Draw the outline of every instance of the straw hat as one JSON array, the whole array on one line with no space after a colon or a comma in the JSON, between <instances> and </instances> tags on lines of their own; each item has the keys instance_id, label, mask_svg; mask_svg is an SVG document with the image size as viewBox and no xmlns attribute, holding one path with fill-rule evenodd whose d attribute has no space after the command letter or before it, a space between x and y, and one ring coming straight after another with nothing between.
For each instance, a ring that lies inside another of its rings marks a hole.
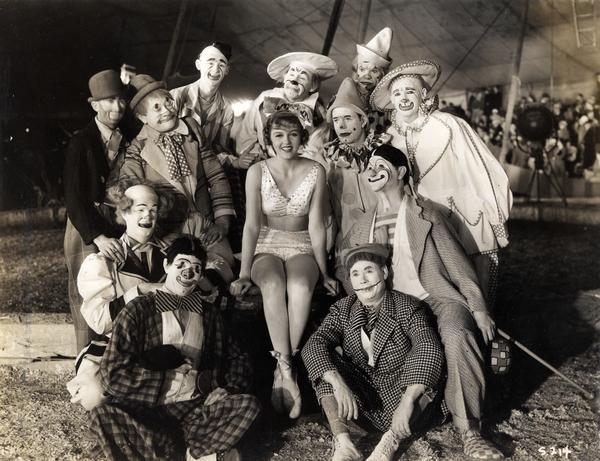
<instances>
[{"instance_id":1,"label":"straw hat","mask_svg":"<svg viewBox=\"0 0 600 461\"><path fill-rule=\"evenodd\" d=\"M315 76L322 80L330 78L336 75L338 71L338 67L335 61L327 56L310 52L291 52L278 57L271 61L267 68L267 73L273 80L282 81L287 70L292 62L298 62Z\"/></svg>"}]
</instances>

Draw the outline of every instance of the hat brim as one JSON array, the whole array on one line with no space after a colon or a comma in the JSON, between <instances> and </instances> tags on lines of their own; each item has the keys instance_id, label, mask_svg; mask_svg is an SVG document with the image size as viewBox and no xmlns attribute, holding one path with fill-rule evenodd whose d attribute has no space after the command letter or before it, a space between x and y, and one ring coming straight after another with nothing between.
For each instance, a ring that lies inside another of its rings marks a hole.
<instances>
[{"instance_id":1,"label":"hat brim","mask_svg":"<svg viewBox=\"0 0 600 461\"><path fill-rule=\"evenodd\" d=\"M290 64L294 62L306 63L311 70L314 76L318 77L321 81L332 77L336 75L338 71L338 67L335 61L327 56L316 53L308 52L291 52L278 57L271 61L267 68L267 73L273 80L282 81L285 74Z\"/></svg>"},{"instance_id":2,"label":"hat brim","mask_svg":"<svg viewBox=\"0 0 600 461\"><path fill-rule=\"evenodd\" d=\"M143 98L153 91L157 89L166 89L166 83L163 81L155 81L144 86L138 91L130 101L129 105L132 110L140 103Z\"/></svg>"},{"instance_id":3,"label":"hat brim","mask_svg":"<svg viewBox=\"0 0 600 461\"><path fill-rule=\"evenodd\" d=\"M360 57L366 58L375 65L379 67L387 67L391 64L392 60L384 57L368 48L362 45L358 44L356 46L357 56L360 61Z\"/></svg>"},{"instance_id":4,"label":"hat brim","mask_svg":"<svg viewBox=\"0 0 600 461\"><path fill-rule=\"evenodd\" d=\"M370 98L370 102L371 106L378 110L383 111L393 109L390 99L389 88L392 82L398 77L402 75L417 75L421 77L430 91L437 82L440 76L441 72L440 66L433 61L425 60L417 60L401 65L393 69L385 75L373 91Z\"/></svg>"},{"instance_id":5,"label":"hat brim","mask_svg":"<svg viewBox=\"0 0 600 461\"><path fill-rule=\"evenodd\" d=\"M375 243L367 243L359 245L353 247L342 250L341 256L343 263L344 267L349 271L348 263L351 257L356 254L363 253L371 254L381 258L385 261L389 256L389 251L384 245Z\"/></svg>"}]
</instances>

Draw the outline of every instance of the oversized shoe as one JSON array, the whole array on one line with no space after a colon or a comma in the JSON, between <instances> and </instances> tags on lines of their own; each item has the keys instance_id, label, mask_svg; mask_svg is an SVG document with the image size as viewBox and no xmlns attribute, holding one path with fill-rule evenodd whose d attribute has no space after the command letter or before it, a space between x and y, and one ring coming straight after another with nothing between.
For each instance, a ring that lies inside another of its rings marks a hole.
<instances>
[{"instance_id":1,"label":"oversized shoe","mask_svg":"<svg viewBox=\"0 0 600 461\"><path fill-rule=\"evenodd\" d=\"M366 461L391 461L394 455L398 449L400 442L403 438L397 436L393 431L389 430L383 434L379 442L376 446L371 454Z\"/></svg>"},{"instance_id":2,"label":"oversized shoe","mask_svg":"<svg viewBox=\"0 0 600 461\"><path fill-rule=\"evenodd\" d=\"M470 430L463 433L462 435L463 445L463 449L466 456L473 460L501 460L505 459L504 455L495 447L489 442L482 438L479 432Z\"/></svg>"},{"instance_id":3,"label":"oversized shoe","mask_svg":"<svg viewBox=\"0 0 600 461\"><path fill-rule=\"evenodd\" d=\"M225 452L213 453L209 455L202 456L198 458L194 458L191 454L189 448L186 452L186 461L243 461L240 452L235 447Z\"/></svg>"},{"instance_id":4,"label":"oversized shoe","mask_svg":"<svg viewBox=\"0 0 600 461\"><path fill-rule=\"evenodd\" d=\"M362 461L363 457L359 450L355 446L348 436L340 438L341 437L334 436L333 441L333 455L330 461Z\"/></svg>"}]
</instances>

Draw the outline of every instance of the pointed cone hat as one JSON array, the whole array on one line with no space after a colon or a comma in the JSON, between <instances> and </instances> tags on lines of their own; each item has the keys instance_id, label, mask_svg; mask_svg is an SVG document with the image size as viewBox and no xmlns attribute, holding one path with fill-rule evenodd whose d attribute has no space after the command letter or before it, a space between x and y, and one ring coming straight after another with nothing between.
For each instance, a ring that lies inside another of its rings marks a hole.
<instances>
[{"instance_id":1,"label":"pointed cone hat","mask_svg":"<svg viewBox=\"0 0 600 461\"><path fill-rule=\"evenodd\" d=\"M351 78L347 77L342 81L334 100L327 110L327 122L331 122L332 113L335 108L342 107L349 108L366 117L366 110L357 90L355 82Z\"/></svg>"},{"instance_id":2,"label":"pointed cone hat","mask_svg":"<svg viewBox=\"0 0 600 461\"><path fill-rule=\"evenodd\" d=\"M379 32L366 44L356 44L357 55L360 61L362 59L368 60L380 67L386 67L390 65L392 61L389 55L393 34L391 28L386 27Z\"/></svg>"}]
</instances>

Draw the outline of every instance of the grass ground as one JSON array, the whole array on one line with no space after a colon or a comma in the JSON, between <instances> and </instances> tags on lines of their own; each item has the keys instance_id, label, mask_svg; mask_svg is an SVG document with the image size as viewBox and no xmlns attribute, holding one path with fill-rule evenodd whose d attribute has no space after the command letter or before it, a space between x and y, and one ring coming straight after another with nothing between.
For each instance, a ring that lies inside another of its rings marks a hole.
<instances>
[{"instance_id":1,"label":"grass ground","mask_svg":"<svg viewBox=\"0 0 600 461\"><path fill-rule=\"evenodd\" d=\"M496 315L499 326L517 338L587 389L597 390L600 382L600 343L597 338L600 324L600 228L581 226L511 222L511 244L504 253ZM547 459L600 460L599 421L580 394L517 349L513 348L514 364L508 376L490 378L485 425L488 436L514 460ZM93 441L87 436L87 417L81 409L70 405L64 384L70 377L70 372L63 369L45 371L3 366L0 371L0 459L88 460ZM18 233L0 235L0 315L18 312L66 312L66 271L62 257L62 230L28 232L26 240ZM331 455L329 434L313 402L307 401L306 408L309 415L294 424L277 420L267 410L255 430L244 440L243 449L247 460L325 460ZM463 460L459 439L447 423L400 447L399 460ZM355 434L365 454L377 442L377 436L356 430ZM268 386L269 362L259 360L259 385ZM255 319L254 329L261 334L260 319ZM565 456L565 447L571 451Z\"/></svg>"}]
</instances>

